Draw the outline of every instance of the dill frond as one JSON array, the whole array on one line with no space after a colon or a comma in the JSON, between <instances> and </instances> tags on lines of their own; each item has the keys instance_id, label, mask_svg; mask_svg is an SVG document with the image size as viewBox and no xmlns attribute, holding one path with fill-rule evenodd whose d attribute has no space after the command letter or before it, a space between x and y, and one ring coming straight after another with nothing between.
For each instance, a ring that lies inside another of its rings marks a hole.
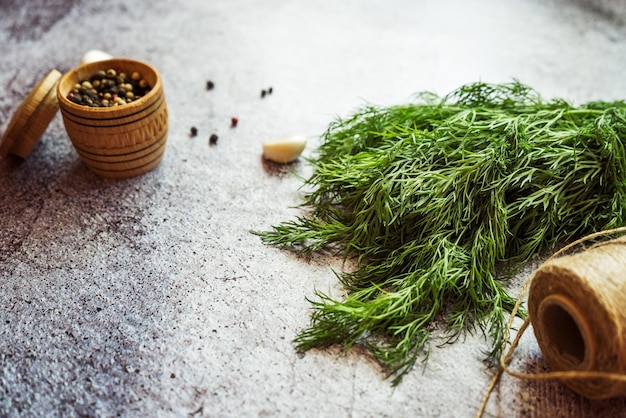
<instances>
[{"instance_id":1,"label":"dill frond","mask_svg":"<svg viewBox=\"0 0 626 418\"><path fill-rule=\"evenodd\" d=\"M593 232L624 225L626 202L626 103L593 102L575 107L562 100L543 101L533 89L515 81L508 84L473 83L462 87L438 100L432 93L419 94L417 103L388 107L366 106L348 118L335 120L324 134L316 157L311 159L315 173L305 181L308 191L301 205L309 214L258 233L267 244L284 246L307 252L338 245L359 255L357 269L337 275L348 292L341 301L320 293L311 301L313 313L310 327L302 331L295 339L298 351L339 343L346 349L361 343L390 371L396 385L427 349L431 329L442 318L452 341L477 327L494 343L490 358L498 356L506 325L506 316L516 302L502 284L509 277L496 275L496 264L505 264L512 272L558 243Z\"/></svg>"}]
</instances>

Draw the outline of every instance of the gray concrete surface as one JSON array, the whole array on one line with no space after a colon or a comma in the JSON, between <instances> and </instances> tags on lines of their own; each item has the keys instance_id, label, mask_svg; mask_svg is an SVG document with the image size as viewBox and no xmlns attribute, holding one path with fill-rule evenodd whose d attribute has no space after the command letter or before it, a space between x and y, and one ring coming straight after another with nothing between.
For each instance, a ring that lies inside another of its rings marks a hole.
<instances>
[{"instance_id":1,"label":"gray concrete surface","mask_svg":"<svg viewBox=\"0 0 626 418\"><path fill-rule=\"evenodd\" d=\"M197 417L473 417L492 373L481 362L487 343L479 334L439 348L435 339L427 367L415 369L394 389L379 366L357 349L341 357L334 348L297 355L290 340L309 322L310 305L304 300L316 289L342 294L331 269L343 268L340 260L321 255L307 259L264 245L248 231L264 229L298 214L299 181L286 170L261 161L262 141L302 132L311 139L304 155L314 152L318 136L337 115L346 115L366 102L384 105L408 101L415 92L429 90L444 94L463 83L475 81L503 82L515 77L539 90L546 97L559 96L577 102L626 98L626 6L623 1L523 0L254 1L220 0L155 1L0 0L0 133L28 89L53 67L66 71L76 65L85 51L94 48L152 63L162 73L170 112L170 136L164 161L155 171L133 179L115 181L98 178L86 169L72 148L58 114L28 159L0 158L0 417L62 416ZM488 405L486 417L626 417L625 400L595 402L579 398L556 382L527 382L505 377ZM541 371L546 369L532 336L525 337L514 365L524 370ZM291 168L305 177L312 170L302 160ZM216 147L207 145L211 132L220 135ZM274 94L261 100L260 91L271 86ZM192 124L200 131L196 138L187 136ZM239 127L229 128L232 116L239 117ZM511 287L513 292L526 277L523 273ZM207 79L215 82L215 90L205 90Z\"/></svg>"}]
</instances>

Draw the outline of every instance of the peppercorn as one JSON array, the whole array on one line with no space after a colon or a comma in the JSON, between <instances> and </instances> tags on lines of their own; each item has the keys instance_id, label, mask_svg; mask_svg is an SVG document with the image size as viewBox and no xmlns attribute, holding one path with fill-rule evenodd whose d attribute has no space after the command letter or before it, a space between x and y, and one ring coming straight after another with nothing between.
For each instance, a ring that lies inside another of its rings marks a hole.
<instances>
[{"instance_id":1,"label":"peppercorn","mask_svg":"<svg viewBox=\"0 0 626 418\"><path fill-rule=\"evenodd\" d=\"M98 71L90 77L77 83L69 93L67 98L75 103L95 107L105 107L122 105L138 99L147 93L151 89L147 82L142 78L139 72L133 72L130 77L124 72L118 72L114 69Z\"/></svg>"},{"instance_id":2,"label":"peppercorn","mask_svg":"<svg viewBox=\"0 0 626 418\"><path fill-rule=\"evenodd\" d=\"M218 140L218 136L214 133L210 135L209 141L210 145L214 145L216 144Z\"/></svg>"},{"instance_id":3,"label":"peppercorn","mask_svg":"<svg viewBox=\"0 0 626 418\"><path fill-rule=\"evenodd\" d=\"M271 87L269 87L268 92L268 94L272 94L273 90L273 88Z\"/></svg>"},{"instance_id":4,"label":"peppercorn","mask_svg":"<svg viewBox=\"0 0 626 418\"><path fill-rule=\"evenodd\" d=\"M208 90L212 90L214 88L214 84L213 81L209 81L211 80L207 81L206 85L206 89Z\"/></svg>"},{"instance_id":5,"label":"peppercorn","mask_svg":"<svg viewBox=\"0 0 626 418\"><path fill-rule=\"evenodd\" d=\"M198 130L195 126L192 126L190 130L190 136L193 137L197 136Z\"/></svg>"},{"instance_id":6,"label":"peppercorn","mask_svg":"<svg viewBox=\"0 0 626 418\"><path fill-rule=\"evenodd\" d=\"M234 117L232 117L231 120L231 127L234 128L238 125L238 118Z\"/></svg>"},{"instance_id":7,"label":"peppercorn","mask_svg":"<svg viewBox=\"0 0 626 418\"><path fill-rule=\"evenodd\" d=\"M261 92L261 98L264 98L265 97L267 93L265 89L264 88Z\"/></svg>"}]
</instances>

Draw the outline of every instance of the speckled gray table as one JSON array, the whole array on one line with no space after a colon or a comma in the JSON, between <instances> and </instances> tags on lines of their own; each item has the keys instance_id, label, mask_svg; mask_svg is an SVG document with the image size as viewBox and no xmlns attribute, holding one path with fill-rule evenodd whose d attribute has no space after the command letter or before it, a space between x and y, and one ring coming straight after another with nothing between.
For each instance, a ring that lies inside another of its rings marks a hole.
<instances>
[{"instance_id":1,"label":"speckled gray table","mask_svg":"<svg viewBox=\"0 0 626 418\"><path fill-rule=\"evenodd\" d=\"M290 340L309 322L310 305L305 300L316 288L339 295L341 291L331 270L342 268L341 260L320 256L304 259L262 244L249 230L263 229L298 214L299 181L291 174L261 161L261 143L265 140L300 133L311 139L304 155L314 152L318 136L337 115L345 115L366 102L384 105L408 101L414 92L429 90L442 94L470 81L503 82L515 77L539 90L545 97L558 96L577 102L626 98L626 7L622 1L527 0L375 1L190 0L183 2L152 1L2 0L0 10L0 133L26 92L53 67L65 72L77 64L85 50L95 48L152 63L163 76L170 114L170 133L165 158L157 169L141 177L116 181L97 178L80 162L57 115L28 159L0 159L0 417L64 416L238 417L243 416L336 417L466 417L474 415L491 374L481 362L487 344L480 334L441 348L434 344L426 369L415 369L394 389L378 365L357 350L339 358L333 349L297 355ZM488 406L486 416L577 417L626 416L625 400L591 402L578 397L555 382L523 382L505 377ZM516 366L528 370L546 369L531 336L523 341ZM291 168L301 175L311 172L303 160ZM220 137L215 147L207 143L212 132ZM261 99L260 90L271 87L274 93ZM199 128L197 138L187 135L191 126ZM216 83L213 91L204 89L208 79ZM231 116L240 119L237 128L230 128Z\"/></svg>"}]
</instances>

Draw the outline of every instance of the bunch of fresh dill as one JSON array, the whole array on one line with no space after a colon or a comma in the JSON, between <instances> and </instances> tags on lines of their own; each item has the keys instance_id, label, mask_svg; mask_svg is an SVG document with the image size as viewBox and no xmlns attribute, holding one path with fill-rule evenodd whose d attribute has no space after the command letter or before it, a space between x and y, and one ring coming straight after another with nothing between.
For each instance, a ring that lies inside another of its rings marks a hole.
<instances>
[{"instance_id":1,"label":"bunch of fresh dill","mask_svg":"<svg viewBox=\"0 0 626 418\"><path fill-rule=\"evenodd\" d=\"M562 100L545 101L532 89L516 81L506 84L472 83L441 98L429 93L420 94L416 103L385 108L367 105L348 118L335 120L328 128L315 158L309 160L316 171L304 184L309 189L302 204L308 214L258 233L265 242L307 252L339 245L347 254L356 254L357 269L337 274L347 291L342 301L318 292L310 327L302 331L295 340L299 351L339 343L347 350L355 343L363 344L394 376L395 385L425 351L432 327L445 322L451 340L477 325L492 340L496 356L505 332L506 315L515 303L501 282L532 258L562 242L587 233L623 225L626 206L626 104L622 102L592 102L575 107Z\"/></svg>"}]
</instances>

